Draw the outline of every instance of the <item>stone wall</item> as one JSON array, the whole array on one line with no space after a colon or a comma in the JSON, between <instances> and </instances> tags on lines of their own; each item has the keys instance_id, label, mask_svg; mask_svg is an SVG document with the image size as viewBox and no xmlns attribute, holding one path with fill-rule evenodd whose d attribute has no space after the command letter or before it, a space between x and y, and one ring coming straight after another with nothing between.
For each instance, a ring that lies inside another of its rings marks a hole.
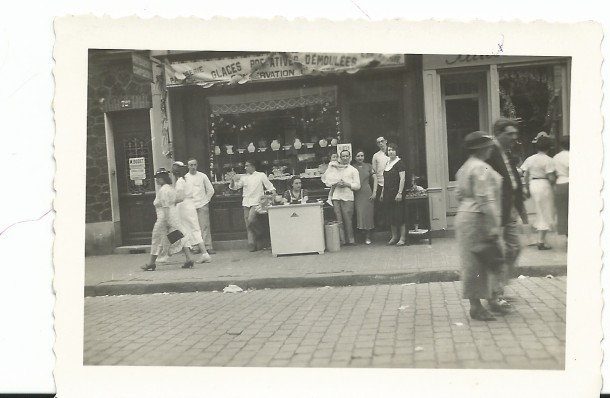
<instances>
[{"instance_id":1,"label":"stone wall","mask_svg":"<svg viewBox=\"0 0 610 398\"><path fill-rule=\"evenodd\" d=\"M111 202L104 116L104 102L116 97L145 94L150 95L151 91L150 83L135 77L131 71L131 59L111 59L107 57L100 51L93 51L89 58L88 78L87 137L86 204L86 223L112 221Z\"/></svg>"}]
</instances>

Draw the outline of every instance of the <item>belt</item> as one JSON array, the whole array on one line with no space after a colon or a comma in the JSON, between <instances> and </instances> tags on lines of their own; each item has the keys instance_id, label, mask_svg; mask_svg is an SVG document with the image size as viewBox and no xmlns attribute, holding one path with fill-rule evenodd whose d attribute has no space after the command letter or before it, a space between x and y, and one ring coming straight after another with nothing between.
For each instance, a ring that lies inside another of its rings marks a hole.
<instances>
[{"instance_id":1,"label":"belt","mask_svg":"<svg viewBox=\"0 0 610 398\"><path fill-rule=\"evenodd\" d=\"M545 180L549 178L543 177L539 177L541 178L536 177L532 177L532 180Z\"/></svg>"}]
</instances>

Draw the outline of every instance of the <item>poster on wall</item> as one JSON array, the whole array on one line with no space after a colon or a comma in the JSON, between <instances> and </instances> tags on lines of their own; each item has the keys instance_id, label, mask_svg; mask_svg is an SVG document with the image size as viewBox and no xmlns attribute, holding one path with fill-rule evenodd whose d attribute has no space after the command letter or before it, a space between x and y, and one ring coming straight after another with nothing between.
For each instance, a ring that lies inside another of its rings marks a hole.
<instances>
[{"instance_id":1,"label":"poster on wall","mask_svg":"<svg viewBox=\"0 0 610 398\"><path fill-rule=\"evenodd\" d=\"M350 162L352 161L353 157L352 148L352 144L350 143L338 143L337 146L337 153L339 156L340 157L342 151L347 150L350 154Z\"/></svg>"}]
</instances>

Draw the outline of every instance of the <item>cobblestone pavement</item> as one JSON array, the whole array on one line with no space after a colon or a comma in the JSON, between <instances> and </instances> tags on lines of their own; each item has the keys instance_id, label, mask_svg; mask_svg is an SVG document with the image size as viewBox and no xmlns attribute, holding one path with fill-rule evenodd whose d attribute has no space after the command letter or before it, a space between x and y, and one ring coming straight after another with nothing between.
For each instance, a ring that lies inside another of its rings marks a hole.
<instances>
[{"instance_id":1,"label":"cobblestone pavement","mask_svg":"<svg viewBox=\"0 0 610 398\"><path fill-rule=\"evenodd\" d=\"M566 277L553 278L516 278L506 292L513 298L516 311L493 322L471 321L468 316L468 302L460 298L461 284L457 282L349 287L256 290L239 293L201 292L197 293L94 297L85 298L84 365L228 366L361 367L562 369L564 369Z\"/></svg>"}]
</instances>

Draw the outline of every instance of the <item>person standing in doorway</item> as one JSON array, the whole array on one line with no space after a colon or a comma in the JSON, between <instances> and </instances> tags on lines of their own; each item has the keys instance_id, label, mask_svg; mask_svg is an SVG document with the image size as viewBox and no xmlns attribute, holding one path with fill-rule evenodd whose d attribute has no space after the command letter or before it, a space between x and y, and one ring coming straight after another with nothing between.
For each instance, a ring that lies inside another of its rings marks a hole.
<instances>
[{"instance_id":1,"label":"person standing in doorway","mask_svg":"<svg viewBox=\"0 0 610 398\"><path fill-rule=\"evenodd\" d=\"M187 163L189 172L184 177L187 182L192 185L192 191L193 203L197 211L198 220L204 245L205 245L208 254L215 254L211 236L209 209L209 204L214 194L214 188L206 174L197 170L198 164L197 159L191 158Z\"/></svg>"},{"instance_id":2,"label":"person standing in doorway","mask_svg":"<svg viewBox=\"0 0 610 398\"><path fill-rule=\"evenodd\" d=\"M355 245L355 241L353 225L354 207L354 191L360 190L360 179L358 170L349 164L351 155L347 149L340 152L340 165L346 166L334 171L339 174L339 181L333 184L328 178L324 179L326 185L331 187L333 209L335 213L337 220L341 225L339 232L341 243L350 246ZM328 169L326 173L330 173Z\"/></svg>"},{"instance_id":3,"label":"person standing in doorway","mask_svg":"<svg viewBox=\"0 0 610 398\"><path fill-rule=\"evenodd\" d=\"M527 224L527 214L525 210L522 182L518 172L511 153L513 146L518 140L518 125L516 121L511 119L501 118L494 123L493 130L495 138L490 156L486 161L494 170L502 176L501 209L501 217L500 224L505 248L504 252L505 258L505 263L494 289L494 301L489 304L495 309L503 308L508 311L513 308L504 295L504 289L513 273L519 255L521 251L521 244L518 233L518 219L521 218L524 224Z\"/></svg>"},{"instance_id":4,"label":"person standing in doorway","mask_svg":"<svg viewBox=\"0 0 610 398\"><path fill-rule=\"evenodd\" d=\"M379 151L374 154L372 158L373 185L371 199L375 201L374 217L377 223L378 224L383 223L385 219L383 211L383 206L380 198L384 185L384 170L389 160L387 153L387 140L382 135L376 139L376 143L379 149Z\"/></svg>"}]
</instances>

